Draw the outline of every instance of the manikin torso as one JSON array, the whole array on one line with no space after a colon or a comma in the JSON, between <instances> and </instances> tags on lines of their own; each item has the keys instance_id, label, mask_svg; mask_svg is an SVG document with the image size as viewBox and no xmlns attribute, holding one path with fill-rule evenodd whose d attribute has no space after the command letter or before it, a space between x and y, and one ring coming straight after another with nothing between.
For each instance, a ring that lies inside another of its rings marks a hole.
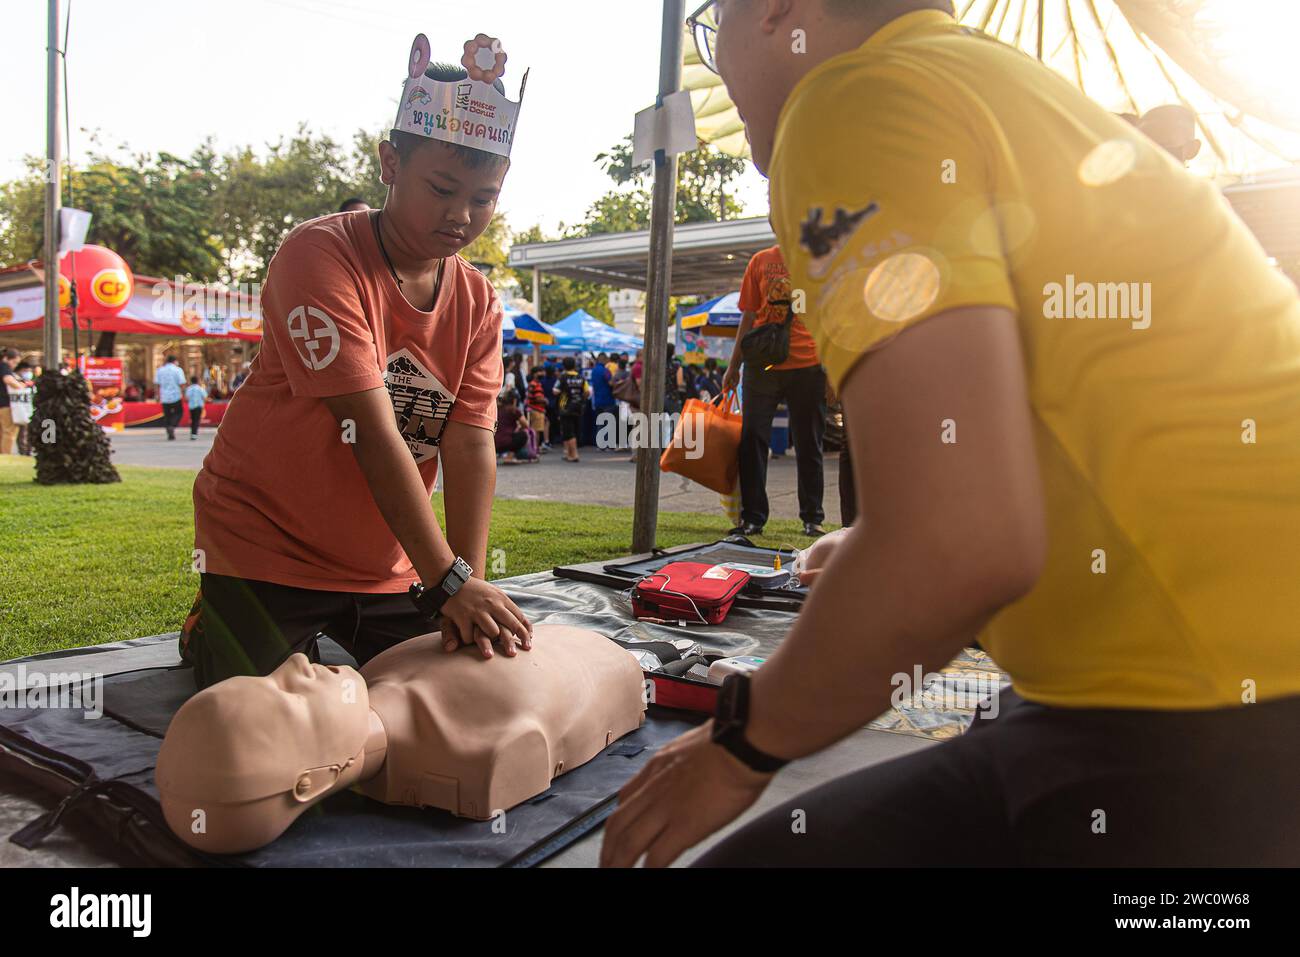
<instances>
[{"instance_id":1,"label":"manikin torso","mask_svg":"<svg viewBox=\"0 0 1300 957\"><path fill-rule=\"evenodd\" d=\"M378 774L360 783L361 792L385 803L443 808L464 817L486 819L546 790L553 778L591 759L613 741L641 725L643 677L633 657L608 640L592 641L589 632L540 626L532 650L507 659L500 655L486 661L470 647L447 656L435 635L416 637L384 651L360 670L368 688L370 706L384 727L386 755ZM433 670L426 665L430 658L447 659Z\"/></svg>"},{"instance_id":2,"label":"manikin torso","mask_svg":"<svg viewBox=\"0 0 1300 957\"><path fill-rule=\"evenodd\" d=\"M484 659L475 647L445 653L437 633L408 640L376 656L362 670L314 664L295 654L268 676L232 678L197 693L175 714L160 750L155 777L165 817L175 833L193 847L216 853L235 853L262 847L283 833L305 809L347 786L385 803L441 808L462 816L487 819L546 790L554 777L591 759L614 740L638 728L644 719L643 675L633 656L601 635L568 625L535 625L532 650Z\"/></svg>"}]
</instances>

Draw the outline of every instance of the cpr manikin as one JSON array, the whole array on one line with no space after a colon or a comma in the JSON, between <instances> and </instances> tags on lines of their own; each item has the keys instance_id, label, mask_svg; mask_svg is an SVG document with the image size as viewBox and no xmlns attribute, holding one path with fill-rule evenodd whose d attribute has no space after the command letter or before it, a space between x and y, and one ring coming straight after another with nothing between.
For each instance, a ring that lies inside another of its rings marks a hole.
<instances>
[{"instance_id":1,"label":"cpr manikin","mask_svg":"<svg viewBox=\"0 0 1300 957\"><path fill-rule=\"evenodd\" d=\"M262 847L277 838L308 808L333 793L355 785L364 794L384 803L441 808L469 818L487 819L546 790L554 777L591 759L614 740L638 728L644 719L643 675L634 657L596 632L567 626L535 625L532 650L484 659L473 646L446 654L437 633L409 639L376 656L361 669L315 664L296 653L267 677L233 677L195 694L173 717L159 754L155 776L165 817L173 832L193 847L213 853L238 853Z\"/></svg>"}]
</instances>

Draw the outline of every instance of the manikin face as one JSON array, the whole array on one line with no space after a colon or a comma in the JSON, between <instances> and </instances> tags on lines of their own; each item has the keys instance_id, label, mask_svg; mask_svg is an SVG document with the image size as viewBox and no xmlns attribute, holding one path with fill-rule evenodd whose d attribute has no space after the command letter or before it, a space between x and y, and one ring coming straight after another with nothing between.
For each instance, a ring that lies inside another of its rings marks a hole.
<instances>
[{"instance_id":1,"label":"manikin face","mask_svg":"<svg viewBox=\"0 0 1300 957\"><path fill-rule=\"evenodd\" d=\"M244 683L227 693L249 716L240 732L250 744L260 738L260 755L274 755L278 766L302 773L312 769L346 764L364 745L369 728L368 697L364 680L352 667L314 664L303 654L294 654L267 677L235 679Z\"/></svg>"},{"instance_id":2,"label":"manikin face","mask_svg":"<svg viewBox=\"0 0 1300 957\"><path fill-rule=\"evenodd\" d=\"M363 678L352 668L311 664L303 654L294 654L268 677L234 677L204 690L185 703L172 720L159 753L155 777L164 814L171 828L194 846L217 853L232 853L260 847L279 834L305 809L337 787L347 786L360 775L370 719L369 698Z\"/></svg>"},{"instance_id":3,"label":"manikin face","mask_svg":"<svg viewBox=\"0 0 1300 957\"><path fill-rule=\"evenodd\" d=\"M486 229L492 217L508 166L504 163L488 163L473 169L467 165L450 146L439 141L423 142L402 161L391 144L385 141L380 144L382 182L392 187L382 213L401 237L408 252L421 259L441 259L460 252Z\"/></svg>"},{"instance_id":4,"label":"manikin face","mask_svg":"<svg viewBox=\"0 0 1300 957\"><path fill-rule=\"evenodd\" d=\"M303 654L294 654L267 677L234 677L200 692L180 709L169 728L158 766L166 770L173 788L184 793L232 801L249 800L281 792L292 792L303 774L322 768L345 765L363 749L369 728L369 700L364 680L353 668L313 664Z\"/></svg>"}]
</instances>

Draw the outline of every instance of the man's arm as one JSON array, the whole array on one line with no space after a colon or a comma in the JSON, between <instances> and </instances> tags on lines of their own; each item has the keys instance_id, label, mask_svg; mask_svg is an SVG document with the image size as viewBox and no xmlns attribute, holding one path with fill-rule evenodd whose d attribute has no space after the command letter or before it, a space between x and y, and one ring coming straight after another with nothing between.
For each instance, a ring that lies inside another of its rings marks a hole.
<instances>
[{"instance_id":1,"label":"man's arm","mask_svg":"<svg viewBox=\"0 0 1300 957\"><path fill-rule=\"evenodd\" d=\"M431 586L440 582L457 557L438 525L417 466L396 427L392 403L385 388L381 387L351 394L322 399L341 427L348 420L355 424L353 452L381 515L406 553L422 582ZM504 593L480 579L472 579L443 605L442 615L450 620L467 642L472 636L486 657L491 655L491 640L513 634L528 646L531 632L527 619ZM513 641L501 640L506 655L515 654ZM486 529L482 534L485 551Z\"/></svg>"},{"instance_id":2,"label":"man's arm","mask_svg":"<svg viewBox=\"0 0 1300 957\"><path fill-rule=\"evenodd\" d=\"M1031 590L1045 562L1046 528L1023 365L1014 315L1004 308L958 308L920 323L855 365L842 388L861 517L819 578L787 638L754 678L749 740L757 748L787 758L805 756L838 740L889 708L894 674L938 670L967 645L995 612ZM941 442L945 419L955 424L956 443Z\"/></svg>"},{"instance_id":3,"label":"man's arm","mask_svg":"<svg viewBox=\"0 0 1300 957\"><path fill-rule=\"evenodd\" d=\"M745 310L742 314L741 321L736 334L731 357L723 377L722 385L723 391L734 389L739 382L743 357L741 342L745 336L752 328L756 318L756 312L752 310Z\"/></svg>"},{"instance_id":4,"label":"man's arm","mask_svg":"<svg viewBox=\"0 0 1300 957\"><path fill-rule=\"evenodd\" d=\"M469 563L477 577L486 579L487 546L496 479L496 453L493 433L486 429L449 420L443 431L440 446L445 508L446 540L453 551Z\"/></svg>"}]
</instances>

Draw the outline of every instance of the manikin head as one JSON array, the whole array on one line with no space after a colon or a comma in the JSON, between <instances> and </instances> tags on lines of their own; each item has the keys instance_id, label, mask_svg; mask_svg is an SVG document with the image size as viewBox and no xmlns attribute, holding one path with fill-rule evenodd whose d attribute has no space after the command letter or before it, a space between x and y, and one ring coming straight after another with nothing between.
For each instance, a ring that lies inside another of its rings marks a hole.
<instances>
[{"instance_id":1,"label":"manikin head","mask_svg":"<svg viewBox=\"0 0 1300 957\"><path fill-rule=\"evenodd\" d=\"M745 124L755 165L764 173L768 171L780 111L799 80L823 61L861 46L872 34L899 16L921 9L953 10L952 0L718 0L709 11L717 25L715 57L717 68ZM802 30L805 43L795 43L795 30Z\"/></svg>"},{"instance_id":2,"label":"manikin head","mask_svg":"<svg viewBox=\"0 0 1300 957\"><path fill-rule=\"evenodd\" d=\"M369 700L365 680L351 667L314 665L303 654L294 654L267 677L235 677L203 690L185 703L172 719L158 757L155 777L168 826L195 848L213 853L237 853L261 847L280 835L302 812L329 794L352 785L362 773L370 724Z\"/></svg>"}]
</instances>

